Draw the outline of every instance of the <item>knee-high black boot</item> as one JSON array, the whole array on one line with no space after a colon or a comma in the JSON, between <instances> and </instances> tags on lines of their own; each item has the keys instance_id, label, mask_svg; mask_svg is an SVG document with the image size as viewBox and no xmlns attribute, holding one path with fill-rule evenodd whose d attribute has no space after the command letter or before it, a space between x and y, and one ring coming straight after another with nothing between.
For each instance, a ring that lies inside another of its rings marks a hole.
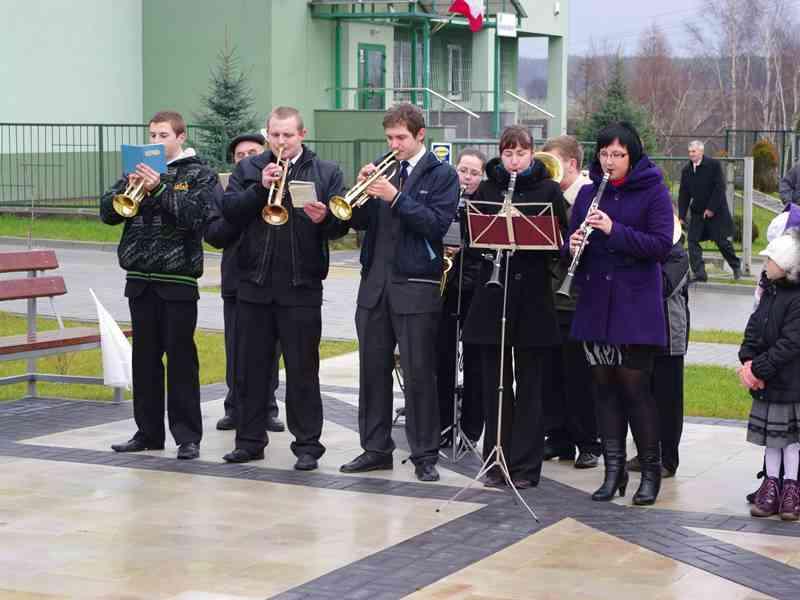
<instances>
[{"instance_id":1,"label":"knee-high black boot","mask_svg":"<svg viewBox=\"0 0 800 600\"><path fill-rule=\"evenodd\" d=\"M644 455L640 452L639 457L641 468L641 480L640 485L633 498L633 504L638 505L653 505L659 493L662 477L660 456L656 453L649 451Z\"/></svg>"},{"instance_id":2,"label":"knee-high black boot","mask_svg":"<svg viewBox=\"0 0 800 600\"><path fill-rule=\"evenodd\" d=\"M619 489L620 497L624 496L626 487L628 482L628 475L625 464L626 462L626 454L625 441L616 439L606 439L604 442L604 448L603 452L605 467L605 476L604 481L600 488L593 493L592 500L597 501L610 501Z\"/></svg>"}]
</instances>

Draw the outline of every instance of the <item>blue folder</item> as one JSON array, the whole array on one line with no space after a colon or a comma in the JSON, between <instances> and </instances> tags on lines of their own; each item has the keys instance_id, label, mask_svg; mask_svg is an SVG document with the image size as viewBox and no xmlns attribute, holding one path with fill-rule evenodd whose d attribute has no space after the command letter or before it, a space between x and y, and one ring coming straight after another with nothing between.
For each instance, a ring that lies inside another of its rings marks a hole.
<instances>
[{"instance_id":1,"label":"blue folder","mask_svg":"<svg viewBox=\"0 0 800 600\"><path fill-rule=\"evenodd\" d=\"M121 150L123 171L126 175L135 172L136 167L139 163L143 163L147 165L157 172L162 173L166 172L166 165L165 146L161 144L135 145L121 144Z\"/></svg>"}]
</instances>

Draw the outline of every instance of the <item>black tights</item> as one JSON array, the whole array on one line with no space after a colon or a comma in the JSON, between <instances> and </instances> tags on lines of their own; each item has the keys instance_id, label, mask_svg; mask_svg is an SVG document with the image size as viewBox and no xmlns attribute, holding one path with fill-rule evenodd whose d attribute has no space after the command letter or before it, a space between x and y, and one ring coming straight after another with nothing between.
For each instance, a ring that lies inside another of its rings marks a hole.
<instances>
[{"instance_id":1,"label":"black tights","mask_svg":"<svg viewBox=\"0 0 800 600\"><path fill-rule=\"evenodd\" d=\"M654 460L659 458L659 439L658 414L655 399L650 390L650 371L620 367L594 366L592 370L593 377L597 385L597 416L599 433L604 440L620 440L623 444L627 434L627 428L630 423L639 456Z\"/></svg>"}]
</instances>

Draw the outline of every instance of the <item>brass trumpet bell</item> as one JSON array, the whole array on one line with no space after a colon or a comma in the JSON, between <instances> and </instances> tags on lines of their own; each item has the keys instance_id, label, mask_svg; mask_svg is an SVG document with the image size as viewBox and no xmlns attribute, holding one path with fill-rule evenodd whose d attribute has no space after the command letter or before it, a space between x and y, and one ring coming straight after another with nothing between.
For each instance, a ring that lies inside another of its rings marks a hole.
<instances>
[{"instance_id":1,"label":"brass trumpet bell","mask_svg":"<svg viewBox=\"0 0 800 600\"><path fill-rule=\"evenodd\" d=\"M288 171L290 164L288 160L283 160L282 158L285 147L281 145L278 151L275 162L283 170L277 186L274 181L270 186L268 192L268 197L266 205L262 208L262 218L267 224L277 226L283 226L289 219L288 211L282 204L282 200L284 196Z\"/></svg>"},{"instance_id":2,"label":"brass trumpet bell","mask_svg":"<svg viewBox=\"0 0 800 600\"><path fill-rule=\"evenodd\" d=\"M396 168L387 174L389 170L396 161L397 151L394 151L384 157L373 172L361 182L355 185L343 196L335 196L330 199L329 203L329 207L334 216L340 220L345 221L349 220L352 216L352 212L353 208L362 206L370 198L366 190L380 177L385 176L390 179L395 175Z\"/></svg>"},{"instance_id":3,"label":"brass trumpet bell","mask_svg":"<svg viewBox=\"0 0 800 600\"><path fill-rule=\"evenodd\" d=\"M125 218L132 218L138 213L140 205L145 196L144 183L142 179L136 178L128 184L125 191L114 196L112 202L114 210L121 216Z\"/></svg>"},{"instance_id":4,"label":"brass trumpet bell","mask_svg":"<svg viewBox=\"0 0 800 600\"><path fill-rule=\"evenodd\" d=\"M536 152L533 156L534 160L538 160L539 162L543 163L549 175L549 178L559 184L563 178L563 169L562 164L559 158L553 154L548 152Z\"/></svg>"}]
</instances>

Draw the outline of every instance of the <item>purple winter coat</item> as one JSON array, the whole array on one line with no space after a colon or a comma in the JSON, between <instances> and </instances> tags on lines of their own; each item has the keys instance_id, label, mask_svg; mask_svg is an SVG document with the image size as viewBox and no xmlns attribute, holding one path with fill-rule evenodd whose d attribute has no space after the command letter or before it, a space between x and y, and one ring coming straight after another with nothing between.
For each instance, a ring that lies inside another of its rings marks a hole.
<instances>
[{"instance_id":1,"label":"purple winter coat","mask_svg":"<svg viewBox=\"0 0 800 600\"><path fill-rule=\"evenodd\" d=\"M590 236L574 280L581 290L570 334L576 339L613 344L663 345L667 342L662 290L662 277L660 264L667 256L671 248L674 222L671 198L659 168L644 154L619 188L609 184L599 204L600 209L608 214L613 223L610 236L596 230ZM591 166L590 176L594 183L581 189L572 210L569 235L575 231L583 221L603 175L599 164L595 161Z\"/></svg>"}]
</instances>

